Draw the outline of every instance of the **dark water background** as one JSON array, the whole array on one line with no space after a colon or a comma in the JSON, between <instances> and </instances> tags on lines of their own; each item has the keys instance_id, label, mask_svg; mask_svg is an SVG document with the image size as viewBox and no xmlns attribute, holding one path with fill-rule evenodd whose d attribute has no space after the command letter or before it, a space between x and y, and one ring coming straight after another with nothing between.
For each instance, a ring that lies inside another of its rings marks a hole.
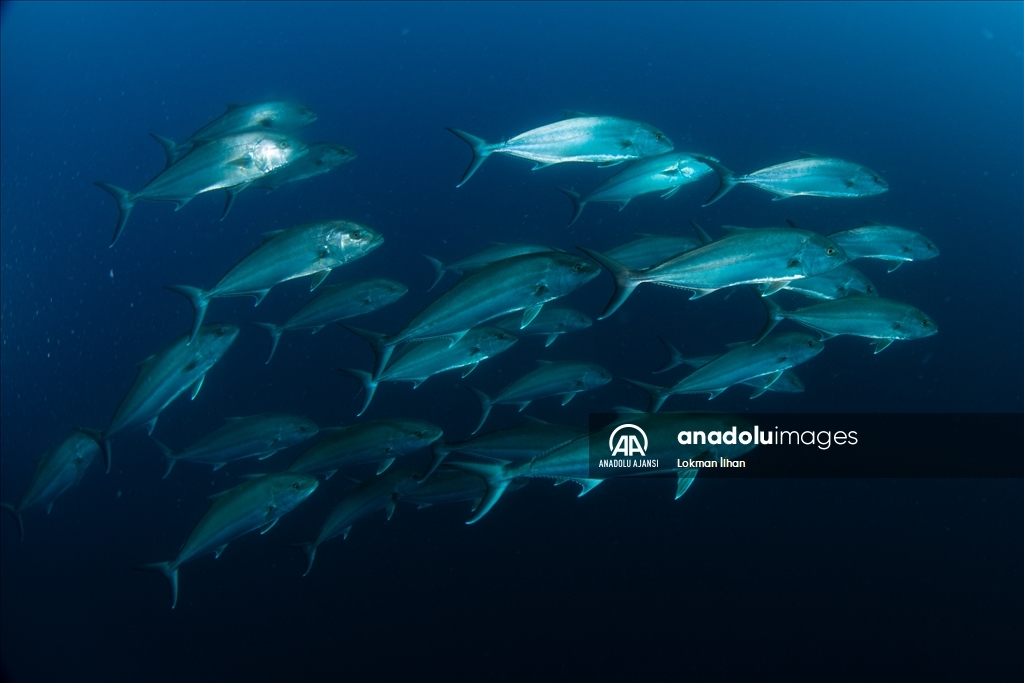
<instances>
[{"instance_id":1,"label":"dark water background","mask_svg":"<svg viewBox=\"0 0 1024 683\"><path fill-rule=\"evenodd\" d=\"M0 267L2 499L17 501L40 454L57 443L72 425L105 426L132 381L135 364L187 330L192 310L167 284L210 286L269 231L327 218L355 219L384 233L385 246L332 276L327 284L374 275L396 277L412 289L399 303L353 323L380 331L396 331L433 296L424 252L450 262L498 240L610 249L639 232L685 231L692 218L717 236L720 224L781 225L786 218L826 234L871 219L919 230L939 244L941 256L887 273L882 262L858 262L884 296L913 303L938 321L937 337L895 344L877 357L864 339L838 338L799 371L807 392L748 400L746 388L732 388L710 405L722 411L1021 412L1024 384L1022 9L1021 3L793 4L219 4L4 4L0 56ZM247 536L218 559L203 558L182 567L180 604L171 612L163 579L130 567L173 557L214 493L234 485L240 473L285 466L295 453L211 472L185 463L165 481L156 446L140 431L114 438L111 474L96 466L46 514L29 509L22 543L10 518L2 519L1 653L12 680L524 680L1019 680L1024 677L1024 499L1020 480L701 481L674 503L671 481L609 482L584 498L540 480L506 498L479 524L467 527L468 505L399 509L389 523L378 512L323 548L309 577L291 543L311 539L345 487L336 478L265 537ZM798 198L780 202L749 186L702 210L716 183L706 179L666 201L642 196L623 211L596 203L569 229L570 203L555 188L590 189L616 171L569 164L532 173L528 162L496 156L457 190L470 151L444 125L496 140L557 120L564 108L641 119L664 129L678 149L713 154L739 173L791 159L804 150L863 162L889 181L889 193L856 201ZM664 360L659 333L696 356L756 335L765 318L757 298L744 290L688 301L684 292L646 285L612 318L546 348L531 336L466 379L444 374L421 387L383 384L365 417L406 416L435 420L454 441L473 429L479 410L465 383L494 393L544 359L592 359L621 377L646 379ZM353 146L360 158L328 175L265 194L250 189L220 223L221 193L201 196L177 213L168 205L140 203L115 249L108 248L117 210L95 179L136 190L162 168L163 154L147 132L183 139L237 101L301 100L320 115L302 137ZM268 337L248 324L193 403L181 398L164 411L154 435L178 449L219 426L226 415L297 411L328 427L354 421L356 384L334 368L371 366L366 343L341 329L286 333L272 363L264 366ZM217 299L207 321L283 321L310 297L306 279L279 285L256 310L251 299ZM642 393L618 379L560 409L555 398L537 402L529 414L582 427L589 412L645 402ZM596 317L613 289L604 274L565 301ZM670 410L708 408L701 395L670 398ZM515 425L514 407L497 407L489 426ZM974 458L1001 446L979 438Z\"/></svg>"}]
</instances>

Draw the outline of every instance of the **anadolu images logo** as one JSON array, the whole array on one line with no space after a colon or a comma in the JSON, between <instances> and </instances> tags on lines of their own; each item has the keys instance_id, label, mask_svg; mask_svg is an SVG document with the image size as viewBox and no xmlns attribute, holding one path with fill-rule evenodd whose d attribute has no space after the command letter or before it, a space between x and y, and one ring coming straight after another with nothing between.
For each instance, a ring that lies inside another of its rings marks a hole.
<instances>
[{"instance_id":1,"label":"anadolu images logo","mask_svg":"<svg viewBox=\"0 0 1024 683\"><path fill-rule=\"evenodd\" d=\"M646 452L648 448L648 439L646 434L639 426L632 424L623 424L613 430L609 438L609 449L613 458L617 455L625 457L646 457ZM624 433L616 438L624 429L631 429L638 433L642 440L642 446L636 433Z\"/></svg>"}]
</instances>

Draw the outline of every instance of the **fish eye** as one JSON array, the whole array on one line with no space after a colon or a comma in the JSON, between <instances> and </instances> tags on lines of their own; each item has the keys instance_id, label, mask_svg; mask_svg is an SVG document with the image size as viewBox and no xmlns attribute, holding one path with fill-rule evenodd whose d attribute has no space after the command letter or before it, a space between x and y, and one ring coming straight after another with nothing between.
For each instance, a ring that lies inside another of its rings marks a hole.
<instances>
[{"instance_id":1,"label":"fish eye","mask_svg":"<svg viewBox=\"0 0 1024 683\"><path fill-rule=\"evenodd\" d=\"M661 141L665 138L664 137L662 133L656 133L655 137L656 137L657 140Z\"/></svg>"},{"instance_id":2,"label":"fish eye","mask_svg":"<svg viewBox=\"0 0 1024 683\"><path fill-rule=\"evenodd\" d=\"M358 230L354 230L350 233L350 237L355 240L359 240L362 239L363 235L362 231Z\"/></svg>"},{"instance_id":3,"label":"fish eye","mask_svg":"<svg viewBox=\"0 0 1024 683\"><path fill-rule=\"evenodd\" d=\"M901 330L901 324L898 322L893 324L893 329L899 330L900 328Z\"/></svg>"},{"instance_id":4,"label":"fish eye","mask_svg":"<svg viewBox=\"0 0 1024 683\"><path fill-rule=\"evenodd\" d=\"M781 356L778 360L778 362L784 362L788 361L788 356Z\"/></svg>"},{"instance_id":5,"label":"fish eye","mask_svg":"<svg viewBox=\"0 0 1024 683\"><path fill-rule=\"evenodd\" d=\"M809 340L806 344L808 348L813 348L815 347L815 343L812 339L810 342Z\"/></svg>"},{"instance_id":6,"label":"fish eye","mask_svg":"<svg viewBox=\"0 0 1024 683\"><path fill-rule=\"evenodd\" d=\"M866 287L866 291L869 292L873 292L874 290L872 285L867 285Z\"/></svg>"},{"instance_id":7,"label":"fish eye","mask_svg":"<svg viewBox=\"0 0 1024 683\"><path fill-rule=\"evenodd\" d=\"M224 332L223 328L217 328L214 333L217 338L224 336Z\"/></svg>"},{"instance_id":8,"label":"fish eye","mask_svg":"<svg viewBox=\"0 0 1024 683\"><path fill-rule=\"evenodd\" d=\"M826 249L826 254L831 256L832 255L833 255L835 251L833 248L830 247Z\"/></svg>"},{"instance_id":9,"label":"fish eye","mask_svg":"<svg viewBox=\"0 0 1024 683\"><path fill-rule=\"evenodd\" d=\"M572 267L572 271L576 273L579 273L583 268L583 264L579 262L576 262Z\"/></svg>"},{"instance_id":10,"label":"fish eye","mask_svg":"<svg viewBox=\"0 0 1024 683\"><path fill-rule=\"evenodd\" d=\"M286 149L289 147L289 143L285 142L282 142L278 144L281 149Z\"/></svg>"},{"instance_id":11,"label":"fish eye","mask_svg":"<svg viewBox=\"0 0 1024 683\"><path fill-rule=\"evenodd\" d=\"M929 325L929 321L926 319L925 319L921 321L921 324L926 327Z\"/></svg>"},{"instance_id":12,"label":"fish eye","mask_svg":"<svg viewBox=\"0 0 1024 683\"><path fill-rule=\"evenodd\" d=\"M296 491L299 491L300 489L301 488L299 483L298 482L294 482L296 483L293 483L291 488Z\"/></svg>"}]
</instances>

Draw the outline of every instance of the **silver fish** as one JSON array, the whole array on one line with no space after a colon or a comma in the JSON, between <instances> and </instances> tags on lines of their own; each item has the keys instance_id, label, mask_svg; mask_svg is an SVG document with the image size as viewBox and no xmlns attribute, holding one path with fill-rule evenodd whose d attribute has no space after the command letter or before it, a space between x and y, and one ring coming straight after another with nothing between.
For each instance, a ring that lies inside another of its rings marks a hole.
<instances>
[{"instance_id":1,"label":"silver fish","mask_svg":"<svg viewBox=\"0 0 1024 683\"><path fill-rule=\"evenodd\" d=\"M836 198L864 197L885 193L888 189L887 183L869 168L849 161L805 153L800 159L779 164L742 176L737 176L713 158L701 156L697 157L716 171L720 178L720 187L703 206L713 204L738 184L749 184L775 194L774 201L795 196L812 196Z\"/></svg>"},{"instance_id":2,"label":"silver fish","mask_svg":"<svg viewBox=\"0 0 1024 683\"><path fill-rule=\"evenodd\" d=\"M829 234L829 238L845 250L850 260L858 258L875 258L889 262L889 273L906 261L928 260L939 255L939 251L932 241L920 233L903 228L866 221L861 227Z\"/></svg>"},{"instance_id":3,"label":"silver fish","mask_svg":"<svg viewBox=\"0 0 1024 683\"><path fill-rule=\"evenodd\" d=\"M408 288L403 284L383 277L354 282L346 283L325 287L318 296L299 309L288 321L281 325L275 325L271 323L253 323L257 326L267 331L271 338L271 348L266 363L270 362L275 352L283 332L291 330L308 329L314 334L329 324L375 311L395 302L408 292Z\"/></svg>"},{"instance_id":4,"label":"silver fish","mask_svg":"<svg viewBox=\"0 0 1024 683\"><path fill-rule=\"evenodd\" d=\"M685 185L695 181L713 172L712 168L690 153L680 152L670 152L633 162L589 193L584 195L566 189L558 188L573 201L573 215L568 225L575 223L587 203L594 202L617 203L621 212L632 199L645 194L661 192L663 198L667 199L676 193Z\"/></svg>"},{"instance_id":5,"label":"silver fish","mask_svg":"<svg viewBox=\"0 0 1024 683\"><path fill-rule=\"evenodd\" d=\"M668 397L681 393L708 393L711 400L731 386L765 375L771 376L765 386L767 388L787 370L811 359L823 350L824 344L810 335L802 333L786 333L769 337L758 343L746 343L735 345L727 352L688 375L671 387L661 387L627 379L629 383L642 389L650 395L649 412L657 412ZM758 391L751 399L763 392Z\"/></svg>"},{"instance_id":6,"label":"silver fish","mask_svg":"<svg viewBox=\"0 0 1024 683\"><path fill-rule=\"evenodd\" d=\"M109 425L98 437L103 447L108 473L110 468L110 439L117 434L143 425L151 435L160 414L172 401L191 387L191 399L196 397L210 368L219 360L236 339L240 328L230 324L210 323L199 328L194 344L190 344L189 334L179 337L155 354L138 364L136 379L118 408Z\"/></svg>"},{"instance_id":7,"label":"silver fish","mask_svg":"<svg viewBox=\"0 0 1024 683\"><path fill-rule=\"evenodd\" d=\"M358 415L362 415L368 407L380 382L412 382L415 389L432 376L452 369L465 368L462 377L468 376L480 362L506 351L519 340L514 334L498 327L482 326L470 330L453 345L446 338L430 339L408 345L399 357L394 357L376 380L368 373L352 369L342 370L362 383L365 399ZM364 337L372 347L379 343L382 335L352 327L346 328Z\"/></svg>"},{"instance_id":8,"label":"silver fish","mask_svg":"<svg viewBox=\"0 0 1024 683\"><path fill-rule=\"evenodd\" d=\"M611 381L612 375L602 367L593 363L586 362L564 361L554 362L539 360L541 367L512 383L492 399L481 391L470 387L481 403L481 418L473 434L480 430L490 413L493 406L499 404L517 404L521 413L534 400L549 396L563 396L562 405L566 405L577 393L597 388Z\"/></svg>"},{"instance_id":9,"label":"silver fish","mask_svg":"<svg viewBox=\"0 0 1024 683\"><path fill-rule=\"evenodd\" d=\"M197 146L181 160L164 170L137 192L132 192L105 182L94 183L115 197L120 215L111 242L112 247L121 234L136 203L140 201L174 202L179 210L195 197L206 192L246 185L254 180L299 158L307 152L306 144L285 135L267 132L250 132L210 141Z\"/></svg>"},{"instance_id":10,"label":"silver fish","mask_svg":"<svg viewBox=\"0 0 1024 683\"><path fill-rule=\"evenodd\" d=\"M791 370L785 370L781 376L763 375L743 381L742 384L753 387L755 391L750 398L756 398L767 390L784 393L802 393L806 388L797 374ZM720 355L713 355L690 358L683 357L680 351L665 339L659 336L659 338L670 354L670 360L653 374L662 373L683 364L688 365L696 369L704 366L720 357Z\"/></svg>"},{"instance_id":11,"label":"silver fish","mask_svg":"<svg viewBox=\"0 0 1024 683\"><path fill-rule=\"evenodd\" d=\"M604 252L605 255L633 269L649 268L688 251L699 247L703 244L696 238L686 235L654 234L640 233L636 238L629 242Z\"/></svg>"},{"instance_id":12,"label":"silver fish","mask_svg":"<svg viewBox=\"0 0 1024 683\"><path fill-rule=\"evenodd\" d=\"M292 510L309 497L318 485L317 478L307 475L285 472L265 475L254 475L238 486L211 497L212 503L208 511L195 527L175 559L169 561L139 566L135 569L162 573L168 580L171 591L172 609L176 606L178 591L178 569L180 565L197 557L212 553L218 558L230 542L258 528L263 534L270 530L284 514Z\"/></svg>"},{"instance_id":13,"label":"silver fish","mask_svg":"<svg viewBox=\"0 0 1024 683\"><path fill-rule=\"evenodd\" d=\"M816 233L790 228L761 228L755 229L726 226L730 233L726 236L646 269L632 269L606 256L585 248L579 248L607 268L615 279L616 291L599 319L607 318L626 300L639 284L650 282L694 291L693 299L723 288L744 284L768 283L772 285L764 294L769 294L784 286L789 281L821 274L843 264L847 259L844 251L828 239Z\"/></svg>"},{"instance_id":14,"label":"silver fish","mask_svg":"<svg viewBox=\"0 0 1024 683\"><path fill-rule=\"evenodd\" d=\"M572 162L590 162L610 166L626 161L660 154L671 151L673 147L672 141L659 130L648 124L616 117L600 116L577 116L525 132L503 142L493 144L455 128L446 128L467 143L473 151L473 158L457 187L462 187L492 153L502 153L536 162L533 170L559 163Z\"/></svg>"},{"instance_id":15,"label":"silver fish","mask_svg":"<svg viewBox=\"0 0 1024 683\"><path fill-rule=\"evenodd\" d=\"M181 144L155 134L150 134L164 149L167 160L166 167L170 166L187 153L198 143L246 132L269 130L276 131L286 131L298 129L316 121L317 115L305 105L289 102L274 101L251 104L229 104L226 112L216 119L194 133Z\"/></svg>"},{"instance_id":16,"label":"silver fish","mask_svg":"<svg viewBox=\"0 0 1024 683\"><path fill-rule=\"evenodd\" d=\"M251 252L223 276L215 286L208 290L178 285L166 287L190 299L194 309L192 339L202 322L210 299L218 297L250 295L256 298L257 306L275 284L312 274L311 291L321 284L333 269L362 257L379 247L385 241L377 231L350 221L335 220L309 224L289 229L265 233L263 244Z\"/></svg>"},{"instance_id":17,"label":"silver fish","mask_svg":"<svg viewBox=\"0 0 1024 683\"><path fill-rule=\"evenodd\" d=\"M436 276L428 292L438 285L448 271L464 274L476 271L497 261L524 254L558 251L549 247L539 245L496 243L481 251L449 264L445 264L437 259L424 254L423 258L429 262L435 270Z\"/></svg>"},{"instance_id":18,"label":"silver fish","mask_svg":"<svg viewBox=\"0 0 1024 683\"><path fill-rule=\"evenodd\" d=\"M182 451L175 453L165 445L153 438L166 460L165 479L177 462L182 460L212 465L216 471L229 462L254 456L263 460L284 449L313 437L320 430L316 423L303 417L284 414L264 414L251 416L227 418L226 424Z\"/></svg>"},{"instance_id":19,"label":"silver fish","mask_svg":"<svg viewBox=\"0 0 1024 683\"><path fill-rule=\"evenodd\" d=\"M429 480L422 482L407 492L399 493L398 501L416 504L419 509L433 505L465 501L474 501L471 512L475 512L487 491L487 482L478 475L459 470L442 469L431 476ZM522 487L529 481L526 477L511 481L506 491L512 491Z\"/></svg>"},{"instance_id":20,"label":"silver fish","mask_svg":"<svg viewBox=\"0 0 1024 683\"><path fill-rule=\"evenodd\" d=\"M811 298L827 300L837 299L852 295L878 296L877 290L869 278L859 271L847 265L841 265L836 268L816 276L794 280L787 282L784 290L798 293ZM771 288L775 291L772 283L759 283L755 288L765 296Z\"/></svg>"},{"instance_id":21,"label":"silver fish","mask_svg":"<svg viewBox=\"0 0 1024 683\"><path fill-rule=\"evenodd\" d=\"M596 277L600 270L591 260L562 252L545 252L520 255L495 262L467 276L425 308L398 333L379 338L374 344L376 360L373 378L378 380L395 347L398 343L446 336L453 346L470 329L500 316L518 311L524 311L521 329L525 329L541 310L544 304L572 292Z\"/></svg>"},{"instance_id":22,"label":"silver fish","mask_svg":"<svg viewBox=\"0 0 1024 683\"><path fill-rule=\"evenodd\" d=\"M427 447L443 435L442 430L434 424L422 420L403 418L392 418L364 422L340 428L323 429L327 436L295 459L287 471L314 474L324 473L330 478L338 469L369 463L378 463L377 475L387 470L396 459Z\"/></svg>"},{"instance_id":23,"label":"silver fish","mask_svg":"<svg viewBox=\"0 0 1024 683\"><path fill-rule=\"evenodd\" d=\"M43 504L49 514L57 497L69 488L78 484L85 472L100 451L100 446L97 440L99 435L94 432L90 434L83 431L75 431L55 447L39 458L35 471L26 490L16 506L6 503L0 503L0 507L12 514L16 521L20 537L24 537L22 513L28 508Z\"/></svg>"},{"instance_id":24,"label":"silver fish","mask_svg":"<svg viewBox=\"0 0 1024 683\"><path fill-rule=\"evenodd\" d=\"M546 337L545 347L550 346L562 335L590 327L593 323L592 318L570 307L544 307L525 330L519 330L522 317L514 314L499 320L494 325L522 335L541 335Z\"/></svg>"},{"instance_id":25,"label":"silver fish","mask_svg":"<svg viewBox=\"0 0 1024 683\"><path fill-rule=\"evenodd\" d=\"M938 330L936 323L925 313L908 304L881 298L854 296L838 300L819 303L794 311L785 311L769 299L761 298L768 311L769 318L756 343L771 331L779 321L788 318L819 331L824 339L843 334L864 337L877 340L874 353L879 353L896 340L918 339L936 334Z\"/></svg>"},{"instance_id":26,"label":"silver fish","mask_svg":"<svg viewBox=\"0 0 1024 683\"><path fill-rule=\"evenodd\" d=\"M308 575L314 561L318 547L327 541L339 535L346 539L355 521L378 510L387 508L386 517L390 520L397 501L402 493L417 486L418 482L418 474L412 469L394 468L387 473L360 483L337 505L323 525L317 538L312 542L296 545L306 555L307 563L303 576Z\"/></svg>"}]
</instances>

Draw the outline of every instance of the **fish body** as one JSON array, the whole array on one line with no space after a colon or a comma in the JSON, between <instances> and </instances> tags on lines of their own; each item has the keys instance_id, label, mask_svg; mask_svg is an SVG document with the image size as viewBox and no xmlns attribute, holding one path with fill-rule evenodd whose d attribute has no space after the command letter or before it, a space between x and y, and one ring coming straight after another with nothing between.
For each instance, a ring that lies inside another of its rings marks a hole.
<instances>
[{"instance_id":1,"label":"fish body","mask_svg":"<svg viewBox=\"0 0 1024 683\"><path fill-rule=\"evenodd\" d=\"M19 528L19 534L23 538L23 527L22 514L24 510L36 506L45 506L49 515L56 498L69 488L78 484L86 470L101 451L95 436L75 430L59 444L39 458L34 473L26 490L16 506L4 503L0 505L14 516Z\"/></svg>"},{"instance_id":2,"label":"fish body","mask_svg":"<svg viewBox=\"0 0 1024 683\"><path fill-rule=\"evenodd\" d=\"M836 158L806 154L802 158L779 164L742 176L737 176L713 158L701 156L697 158L717 172L720 178L720 185L717 191L703 206L709 206L738 184L749 184L774 194L776 200L797 196L811 196L835 198L847 198L873 196L888 191L888 185L877 173L862 165Z\"/></svg>"},{"instance_id":3,"label":"fish body","mask_svg":"<svg viewBox=\"0 0 1024 683\"><path fill-rule=\"evenodd\" d=\"M299 416L284 414L266 414L243 417L228 418L223 426L176 454L158 441L156 442L166 458L167 464L164 478L168 475L176 462L183 460L210 465L216 470L229 462L250 457L258 457L263 460L284 449L313 437L320 430L315 422Z\"/></svg>"},{"instance_id":4,"label":"fish body","mask_svg":"<svg viewBox=\"0 0 1024 683\"><path fill-rule=\"evenodd\" d=\"M350 221L334 220L309 224L285 230L265 234L263 244L251 252L230 270L209 290L177 285L167 288L189 298L195 312L192 329L192 338L202 323L209 301L217 297L249 295L255 296L257 306L275 284L312 274L311 290L316 288L335 268L365 256L383 243L383 237L375 230Z\"/></svg>"},{"instance_id":5,"label":"fish body","mask_svg":"<svg viewBox=\"0 0 1024 683\"><path fill-rule=\"evenodd\" d=\"M510 331L516 332L520 335L541 335L546 337L545 347L549 346L555 342L559 336L590 327L593 323L592 319L581 312L571 308L546 306L542 309L525 330L519 330L523 316L514 314L496 321L495 325Z\"/></svg>"},{"instance_id":6,"label":"fish body","mask_svg":"<svg viewBox=\"0 0 1024 683\"><path fill-rule=\"evenodd\" d=\"M108 426L100 436L109 471L110 458L109 441L116 434L144 425L151 434L160 413L176 398L191 387L193 400L202 386L207 371L218 361L237 338L239 330L235 325L211 323L199 328L194 343L190 344L188 335L183 335L138 365L136 379L121 403Z\"/></svg>"},{"instance_id":7,"label":"fish body","mask_svg":"<svg viewBox=\"0 0 1024 683\"><path fill-rule=\"evenodd\" d=\"M471 389L481 402L481 419L474 433L478 432L486 420L493 406L499 404L517 404L521 412L534 400L550 396L564 396L562 405L567 404L577 393L597 388L611 381L612 375L599 365L587 362L563 361L556 362L540 361L540 368L514 382L492 399L479 390Z\"/></svg>"},{"instance_id":8,"label":"fish body","mask_svg":"<svg viewBox=\"0 0 1024 683\"><path fill-rule=\"evenodd\" d=\"M442 469L431 476L429 480L422 482L407 492L399 494L399 501L415 504L422 508L432 505L468 501L475 501L472 510L475 511L487 492L487 482L478 475L458 470L450 470ZM511 491L522 487L529 481L525 477L511 481L506 490Z\"/></svg>"},{"instance_id":9,"label":"fish body","mask_svg":"<svg viewBox=\"0 0 1024 683\"><path fill-rule=\"evenodd\" d=\"M558 251L548 247L540 245L497 243L478 252L450 264L446 264L436 259L426 255L422 255L435 269L436 277L428 291L432 290L443 278L447 272L455 272L461 274L474 272L497 261L525 254Z\"/></svg>"},{"instance_id":10,"label":"fish body","mask_svg":"<svg viewBox=\"0 0 1024 683\"><path fill-rule=\"evenodd\" d=\"M343 371L361 381L365 394L364 404L358 414L362 415L368 407L380 382L412 382L416 388L432 376L452 369L465 368L462 377L468 376L480 362L506 351L519 340L514 334L498 327L482 326L470 330L453 345L447 338L435 338L409 344L392 359L379 377L375 381L369 373L350 369ZM364 337L373 345L379 342L381 335L365 330L349 327L350 330Z\"/></svg>"},{"instance_id":11,"label":"fish body","mask_svg":"<svg viewBox=\"0 0 1024 683\"><path fill-rule=\"evenodd\" d=\"M467 276L425 308L398 333L381 337L374 344L376 359L373 379L379 378L395 347L399 343L436 337L448 337L453 345L469 330L497 317L517 311L525 311L521 328L525 328L541 310L544 304L570 293L593 279L599 272L598 266L586 258L563 252L544 252L520 255L493 263Z\"/></svg>"},{"instance_id":12,"label":"fish body","mask_svg":"<svg viewBox=\"0 0 1024 683\"><path fill-rule=\"evenodd\" d=\"M938 256L939 250L932 241L920 233L895 226L867 222L860 227L829 234L829 238L845 250L850 260L861 258L872 258L884 260L890 263L889 271L894 270L905 261L927 260Z\"/></svg>"},{"instance_id":13,"label":"fish body","mask_svg":"<svg viewBox=\"0 0 1024 683\"><path fill-rule=\"evenodd\" d=\"M628 166L607 180L590 193L583 195L564 189L560 190L572 200L574 211L569 226L577 220L586 204L594 202L618 203L620 212L632 199L645 194L660 192L664 198L670 197L685 185L695 181L713 172L712 168L692 154L683 152L670 152L631 162Z\"/></svg>"},{"instance_id":14,"label":"fish body","mask_svg":"<svg viewBox=\"0 0 1024 683\"><path fill-rule=\"evenodd\" d=\"M861 272L847 265L842 265L819 275L790 281L786 283L785 290L795 292L814 299L831 300L842 298L852 295L861 295L873 297L878 297L877 290L869 278ZM771 288L771 283L761 283L756 286L759 292L766 294Z\"/></svg>"},{"instance_id":15,"label":"fish body","mask_svg":"<svg viewBox=\"0 0 1024 683\"><path fill-rule=\"evenodd\" d=\"M731 386L766 375L771 376L765 386L777 380L787 370L811 359L823 350L823 343L809 334L801 333L786 333L767 337L755 343L735 345L732 349L688 375L671 387L660 387L632 380L626 380L647 392L651 398L649 412L657 412L669 396L681 393L708 393L711 400Z\"/></svg>"},{"instance_id":16,"label":"fish body","mask_svg":"<svg viewBox=\"0 0 1024 683\"><path fill-rule=\"evenodd\" d=\"M270 334L272 344L267 364L273 356L282 334L286 331L301 329L310 329L314 334L327 325L378 310L395 302L408 292L408 288L403 284L396 281L383 278L374 278L366 280L335 285L323 288L318 296L299 309L288 321L281 325L275 325L271 323L254 323Z\"/></svg>"},{"instance_id":17,"label":"fish body","mask_svg":"<svg viewBox=\"0 0 1024 683\"><path fill-rule=\"evenodd\" d=\"M649 234L640 234L632 241L607 251L605 255L633 269L642 269L651 267L686 252L701 246L701 242L695 238L687 235Z\"/></svg>"},{"instance_id":18,"label":"fish body","mask_svg":"<svg viewBox=\"0 0 1024 683\"><path fill-rule=\"evenodd\" d=\"M427 447L443 435L442 429L433 424L422 420L403 418L390 418L359 423L344 427L326 430L327 436L295 459L287 471L314 474L326 473L329 477L338 469L369 463L378 463L378 476L389 468L396 458L402 457Z\"/></svg>"},{"instance_id":19,"label":"fish body","mask_svg":"<svg viewBox=\"0 0 1024 683\"><path fill-rule=\"evenodd\" d=\"M791 370L785 370L782 375L777 377L773 374L758 376L744 381L741 383L752 387L756 390L750 397L755 398L766 391L785 393L800 393L805 390L805 386L797 374ZM700 368L717 359L721 355L712 355L690 358L683 357L679 351L665 339L659 337L671 354L670 360L654 374L662 373L683 364L696 368Z\"/></svg>"},{"instance_id":20,"label":"fish body","mask_svg":"<svg viewBox=\"0 0 1024 683\"><path fill-rule=\"evenodd\" d=\"M616 290L600 319L607 318L622 304L639 284L650 282L694 291L694 299L722 288L746 284L768 283L780 288L788 281L820 275L846 262L845 252L829 239L816 233L792 228L738 228L730 226L731 234L646 269L632 269L606 256L581 247L583 251L607 268L615 278Z\"/></svg>"},{"instance_id":21,"label":"fish body","mask_svg":"<svg viewBox=\"0 0 1024 683\"><path fill-rule=\"evenodd\" d=\"M262 529L261 534L269 531L283 515L292 510L309 497L319 484L315 477L288 472L255 476L231 489L214 496L210 508L192 531L176 558L170 561L141 566L136 569L162 573L171 584L172 610L176 604L178 592L178 569L180 565L197 557L212 553L218 558L230 542L256 529Z\"/></svg>"},{"instance_id":22,"label":"fish body","mask_svg":"<svg viewBox=\"0 0 1024 683\"><path fill-rule=\"evenodd\" d=\"M769 313L769 319L759 338L760 340L771 331L779 321L788 318L819 331L825 339L839 335L853 335L877 340L875 353L882 351L893 341L924 338L936 334L938 330L936 323L925 313L908 304L878 297L851 296L846 298L819 303L794 311L785 311L769 299L762 299Z\"/></svg>"},{"instance_id":23,"label":"fish body","mask_svg":"<svg viewBox=\"0 0 1024 683\"><path fill-rule=\"evenodd\" d=\"M138 201L174 202L179 210L195 197L202 193L245 185L301 157L309 150L303 142L282 134L260 131L239 134L202 143L196 146L186 155L152 179L147 185L137 192L131 192L104 182L96 182L98 186L110 193L118 203L119 218L111 243L111 247L122 232L134 206Z\"/></svg>"},{"instance_id":24,"label":"fish body","mask_svg":"<svg viewBox=\"0 0 1024 683\"><path fill-rule=\"evenodd\" d=\"M491 143L454 128L446 128L471 146L474 157L457 187L462 186L492 153L501 153L535 162L534 170L558 163L573 162L585 162L612 165L626 161L666 153L673 149L672 141L659 130L648 124L617 117L601 116L576 116L525 132L503 142Z\"/></svg>"}]
</instances>

